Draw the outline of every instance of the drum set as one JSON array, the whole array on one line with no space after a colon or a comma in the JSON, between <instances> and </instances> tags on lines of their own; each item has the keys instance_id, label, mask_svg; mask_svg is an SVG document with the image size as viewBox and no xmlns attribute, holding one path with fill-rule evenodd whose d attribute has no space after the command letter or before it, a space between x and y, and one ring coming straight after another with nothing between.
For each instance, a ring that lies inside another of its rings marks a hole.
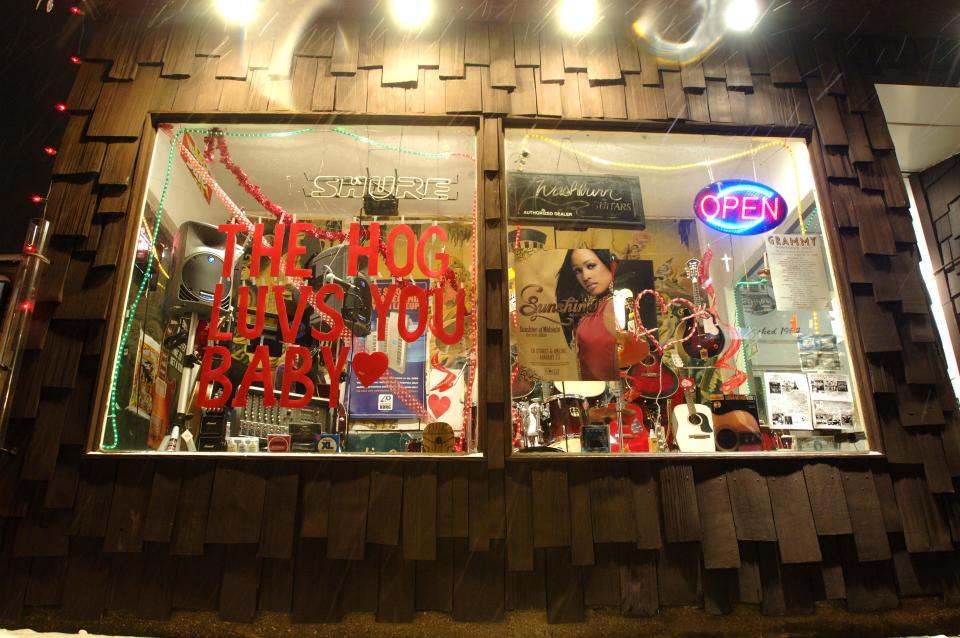
<instances>
[{"instance_id":1,"label":"drum set","mask_svg":"<svg viewBox=\"0 0 960 638\"><path fill-rule=\"evenodd\" d=\"M519 430L515 442L521 452L648 452L648 433L643 423L642 410L633 404L623 405L619 382L591 381L535 381L519 376L512 383L513 407Z\"/></svg>"}]
</instances>

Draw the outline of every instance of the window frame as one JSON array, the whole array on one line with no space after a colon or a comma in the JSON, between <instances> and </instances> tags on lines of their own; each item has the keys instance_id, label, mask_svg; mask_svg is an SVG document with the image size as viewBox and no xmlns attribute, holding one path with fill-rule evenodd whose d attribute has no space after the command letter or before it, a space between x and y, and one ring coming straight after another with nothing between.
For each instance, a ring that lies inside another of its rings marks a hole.
<instances>
[{"instance_id":1,"label":"window frame","mask_svg":"<svg viewBox=\"0 0 960 638\"><path fill-rule=\"evenodd\" d=\"M243 454L220 452L181 452L166 455L140 451L105 452L98 449L106 410L112 359L104 353L115 353L120 334L125 283L131 275L138 225L128 224L123 237L98 368L85 455L187 458L218 458L318 460L432 460L489 461L490 467L502 466L502 460L543 462L544 455L491 454L484 444L488 425L488 404L502 403L503 427L510 429L509 339L501 339L499 354L487 348L487 304L493 302L507 308L509 291L505 285L506 225L506 169L504 153L505 134L508 129L527 129L667 133L671 132L728 136L779 137L804 141L807 146L825 235L830 247L830 269L835 281L856 389L869 451L820 452L778 452L698 453L665 452L603 455L603 459L632 461L674 459L685 460L809 458L816 459L886 457L859 327L856 321L852 287L842 252L834 248L842 244L829 192L823 149L816 127L810 125L757 127L738 124L641 121L624 121L509 116L496 119L483 116L281 113L198 113L152 112L147 115L142 128L127 213L141 214L146 197L150 163L161 123L272 124L370 124L442 126L471 126L476 130L477 219L478 246L476 307L478 311L477 371L488 370L488 359L499 356L499 368L505 378L491 384L486 373L477 372L477 405L474 420L478 451L469 455L417 453L362 453L312 454L301 453ZM485 259L485 252L498 244L504 259L501 273ZM565 454L561 460L601 460L594 454ZM487 299L488 290L500 288L500 299ZM488 396L498 385L503 396ZM490 182L497 181L495 191Z\"/></svg>"},{"instance_id":2,"label":"window frame","mask_svg":"<svg viewBox=\"0 0 960 638\"><path fill-rule=\"evenodd\" d=\"M475 413L473 427L477 447L473 453L369 453L341 452L334 454L295 452L272 453L192 452L182 451L160 455L156 451L130 450L103 451L100 446L108 406L111 377L121 332L129 280L134 266L139 223L127 223L119 252L99 363L87 439L84 449L85 456L189 459L298 460L334 460L355 461L363 459L416 460L448 460L477 461L487 458L481 442L486 430L481 419L485 384L483 375L476 372L478 404ZM161 125L219 124L236 126L273 124L278 125L392 125L396 126L473 127L475 134L475 165L477 201L477 286L475 301L478 308L484 303L485 270L482 266L481 254L486 226L483 222L483 153L490 150L483 144L484 118L470 115L458 116L425 115L284 113L198 113L152 112L147 114L142 128L126 215L141 216L147 198L152 159ZM484 359L482 315L478 315L476 370L480 370Z\"/></svg>"},{"instance_id":3,"label":"window frame","mask_svg":"<svg viewBox=\"0 0 960 638\"><path fill-rule=\"evenodd\" d=\"M661 452L626 454L567 453L561 456L567 460L582 459L595 461L605 459L633 460L650 459L714 460L799 458L806 459L886 457L865 353L863 348L859 324L853 319L856 315L853 297L853 288L846 270L840 232L829 196L830 192L822 146L816 127L802 124L795 126L752 126L740 124L642 121L634 122L591 119L553 119L511 116L502 119L500 158L503 251L510 250L505 241L508 230L506 204L506 134L508 130L540 129L547 131L607 132L616 133L681 133L735 137L753 137L787 138L805 142L809 156L823 233L827 237L828 267L834 279L848 348L851 371L856 380L854 394L861 413L868 449L861 451L813 452L807 451L705 452L701 453ZM541 461L554 455L534 454L510 454L511 458ZM509 344L504 353L504 365L509 371ZM506 401L510 401L510 384L506 383Z\"/></svg>"}]
</instances>

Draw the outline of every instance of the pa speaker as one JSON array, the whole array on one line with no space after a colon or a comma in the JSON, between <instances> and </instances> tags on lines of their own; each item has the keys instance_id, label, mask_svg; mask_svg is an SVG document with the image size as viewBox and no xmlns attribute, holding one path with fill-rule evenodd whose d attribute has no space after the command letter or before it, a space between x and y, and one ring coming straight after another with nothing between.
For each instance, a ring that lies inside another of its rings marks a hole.
<instances>
[{"instance_id":1,"label":"pa speaker","mask_svg":"<svg viewBox=\"0 0 960 638\"><path fill-rule=\"evenodd\" d=\"M230 277L221 277L226 251L226 235L220 232L216 226L199 222L188 221L179 226L174 240L172 254L172 276L166 287L165 313L168 317L191 313L206 316L211 314L216 284L223 283L222 310L229 309L234 278L233 274L237 272L243 252L242 248L236 246L233 258L233 271Z\"/></svg>"}]
</instances>

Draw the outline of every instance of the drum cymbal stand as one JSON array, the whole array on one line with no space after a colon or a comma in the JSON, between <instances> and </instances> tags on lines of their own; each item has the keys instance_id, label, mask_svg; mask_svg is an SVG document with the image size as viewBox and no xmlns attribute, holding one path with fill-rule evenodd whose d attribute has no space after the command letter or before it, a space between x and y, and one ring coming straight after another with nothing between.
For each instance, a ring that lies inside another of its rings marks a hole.
<instances>
[{"instance_id":1,"label":"drum cymbal stand","mask_svg":"<svg viewBox=\"0 0 960 638\"><path fill-rule=\"evenodd\" d=\"M623 418L623 396L621 384L618 382L614 382L612 390L616 400L616 406L618 430L618 437L619 453L623 454L625 452L624 443L624 428L625 426Z\"/></svg>"}]
</instances>

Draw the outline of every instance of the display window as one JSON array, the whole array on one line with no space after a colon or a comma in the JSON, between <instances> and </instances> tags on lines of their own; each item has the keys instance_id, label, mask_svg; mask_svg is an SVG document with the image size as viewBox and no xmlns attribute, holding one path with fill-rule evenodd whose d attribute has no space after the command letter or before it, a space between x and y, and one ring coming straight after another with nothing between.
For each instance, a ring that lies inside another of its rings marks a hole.
<instances>
[{"instance_id":1,"label":"display window","mask_svg":"<svg viewBox=\"0 0 960 638\"><path fill-rule=\"evenodd\" d=\"M511 381L514 449L521 453L596 453L838 452L869 451L843 315L805 141L786 138L557 130L508 129L505 138L510 305Z\"/></svg>"},{"instance_id":2,"label":"display window","mask_svg":"<svg viewBox=\"0 0 960 638\"><path fill-rule=\"evenodd\" d=\"M469 454L476 452L476 316L477 262L476 129L472 126L371 125L164 125L157 131L117 337L109 371L99 448L103 452L280 454L365 453Z\"/></svg>"}]
</instances>

